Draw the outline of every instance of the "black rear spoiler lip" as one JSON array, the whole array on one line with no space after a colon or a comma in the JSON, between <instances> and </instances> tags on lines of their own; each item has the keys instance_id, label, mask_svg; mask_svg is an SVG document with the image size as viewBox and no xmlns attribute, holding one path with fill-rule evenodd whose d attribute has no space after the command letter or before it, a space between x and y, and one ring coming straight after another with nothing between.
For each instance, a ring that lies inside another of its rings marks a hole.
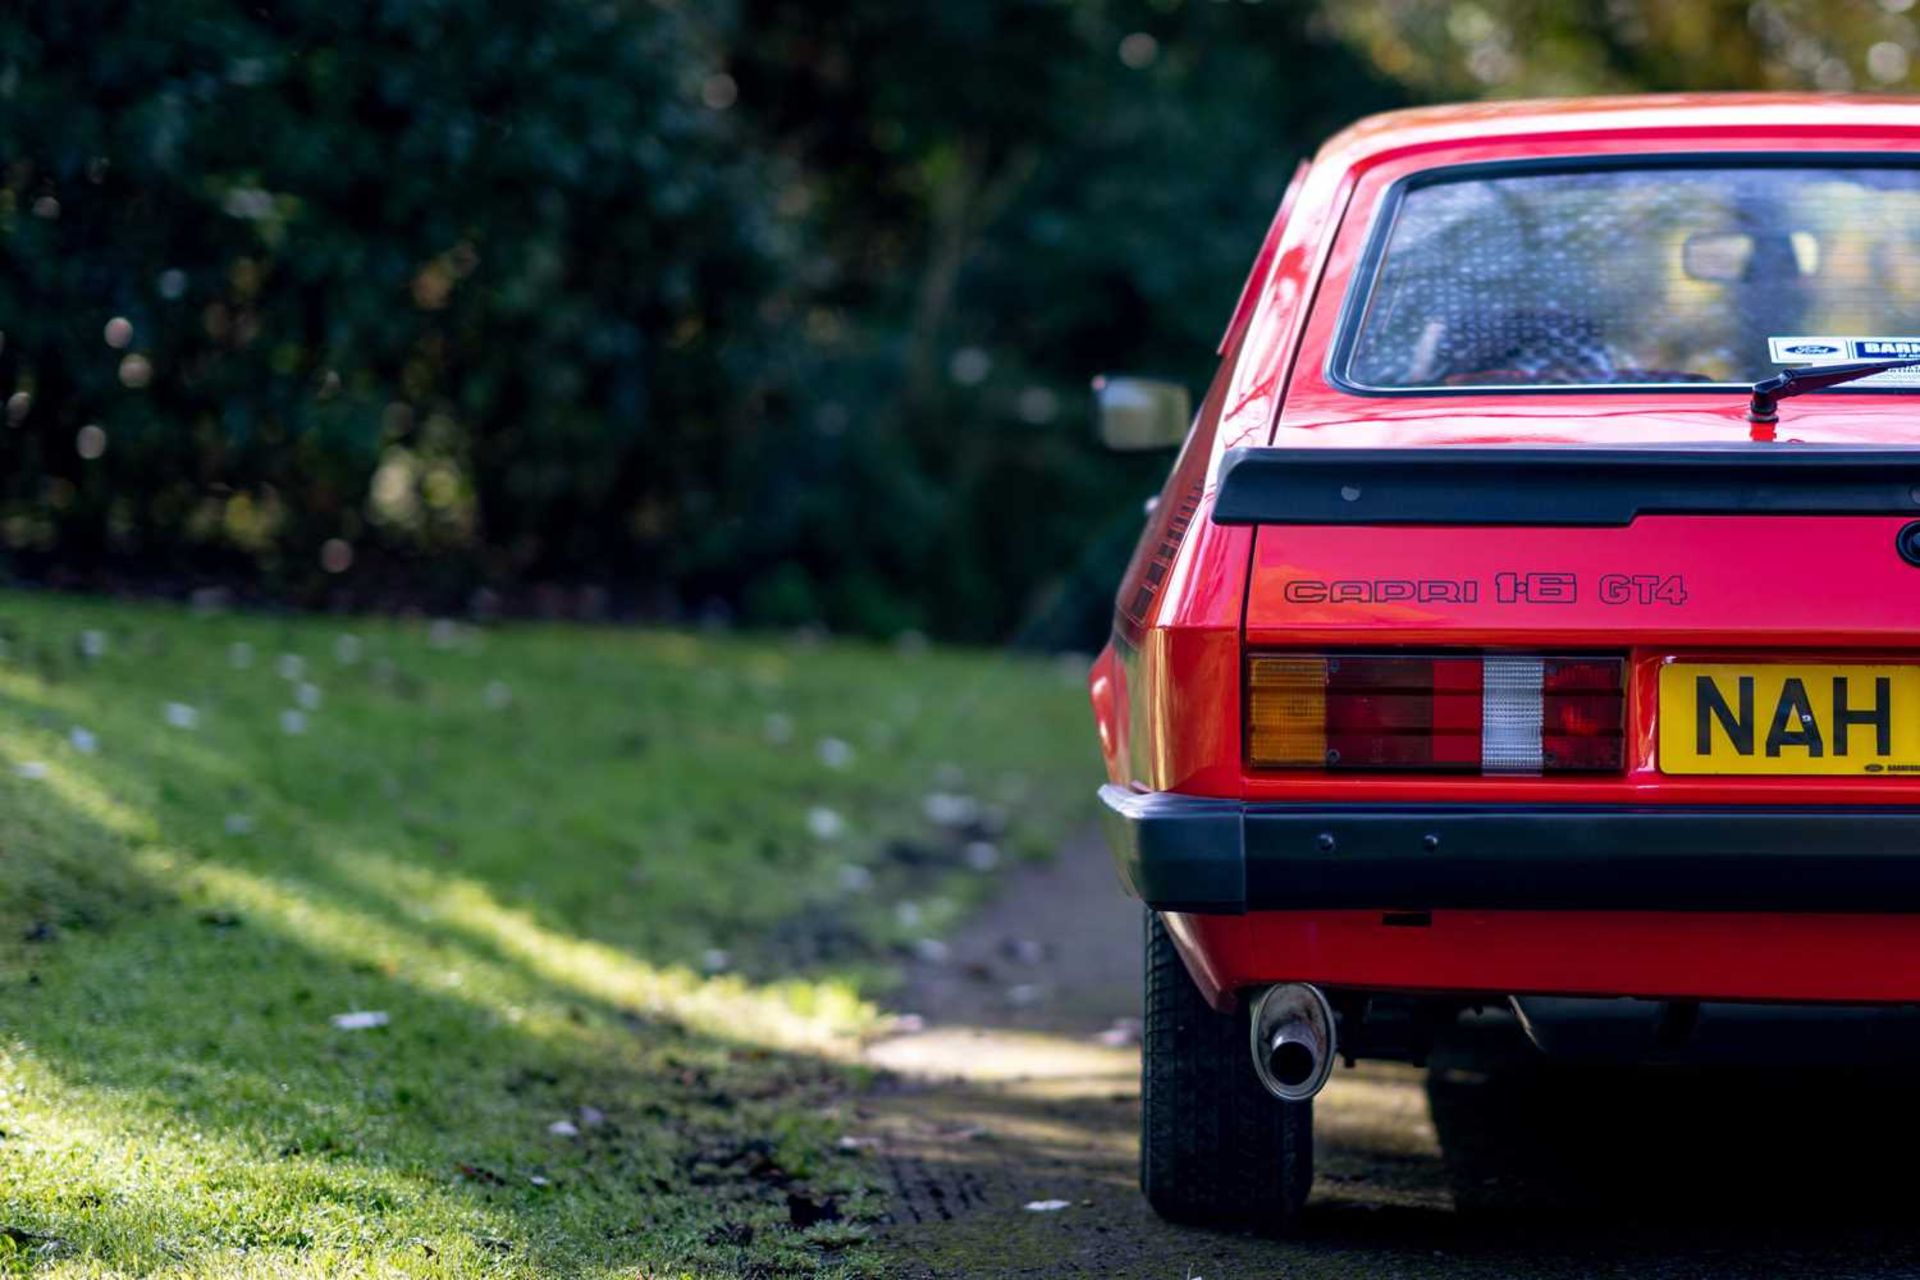
<instances>
[{"instance_id":1,"label":"black rear spoiler lip","mask_svg":"<svg viewBox=\"0 0 1920 1280\"><path fill-rule=\"evenodd\" d=\"M1242 447L1224 455L1211 519L1221 525L1462 525L1619 527L1647 514L1920 515L1920 450L1876 446L1735 444L1727 446L1322 448Z\"/></svg>"}]
</instances>

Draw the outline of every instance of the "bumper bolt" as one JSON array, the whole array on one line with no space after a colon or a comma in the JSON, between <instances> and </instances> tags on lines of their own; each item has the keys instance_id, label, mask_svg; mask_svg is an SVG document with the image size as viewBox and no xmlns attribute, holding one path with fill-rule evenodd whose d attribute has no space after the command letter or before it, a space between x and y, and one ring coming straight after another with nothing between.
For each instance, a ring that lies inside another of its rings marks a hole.
<instances>
[{"instance_id":1,"label":"bumper bolt","mask_svg":"<svg viewBox=\"0 0 1920 1280\"><path fill-rule=\"evenodd\" d=\"M1427 834L1422 837L1422 846L1425 851L1430 852L1437 851L1440 845L1440 840L1437 834Z\"/></svg>"},{"instance_id":2,"label":"bumper bolt","mask_svg":"<svg viewBox=\"0 0 1920 1280\"><path fill-rule=\"evenodd\" d=\"M1336 838L1330 833L1323 832L1317 836L1316 844L1319 850L1324 853L1331 853L1337 848Z\"/></svg>"}]
</instances>

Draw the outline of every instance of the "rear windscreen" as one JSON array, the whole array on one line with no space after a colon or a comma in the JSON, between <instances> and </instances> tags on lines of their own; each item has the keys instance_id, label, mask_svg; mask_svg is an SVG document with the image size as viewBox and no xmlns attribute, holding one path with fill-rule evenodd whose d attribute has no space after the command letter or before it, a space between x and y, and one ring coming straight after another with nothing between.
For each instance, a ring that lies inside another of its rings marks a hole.
<instances>
[{"instance_id":1,"label":"rear windscreen","mask_svg":"<svg viewBox=\"0 0 1920 1280\"><path fill-rule=\"evenodd\" d=\"M1508 172L1411 183L1393 195L1354 288L1348 331L1334 362L1335 379L1359 390L1751 383L1793 365L1920 354L1920 168L1706 166L1610 168L1570 172Z\"/></svg>"}]
</instances>

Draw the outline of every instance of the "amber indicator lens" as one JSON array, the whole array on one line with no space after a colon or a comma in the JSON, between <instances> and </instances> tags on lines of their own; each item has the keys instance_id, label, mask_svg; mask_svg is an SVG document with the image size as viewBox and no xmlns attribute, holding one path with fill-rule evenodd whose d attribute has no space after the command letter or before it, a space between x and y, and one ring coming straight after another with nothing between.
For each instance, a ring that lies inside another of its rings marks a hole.
<instances>
[{"instance_id":1,"label":"amber indicator lens","mask_svg":"<svg viewBox=\"0 0 1920 1280\"><path fill-rule=\"evenodd\" d=\"M1624 763L1624 660L1616 657L1559 657L1499 654L1444 656L1255 654L1248 662L1248 754L1255 767L1339 770L1390 770L1517 774L1621 771Z\"/></svg>"}]
</instances>

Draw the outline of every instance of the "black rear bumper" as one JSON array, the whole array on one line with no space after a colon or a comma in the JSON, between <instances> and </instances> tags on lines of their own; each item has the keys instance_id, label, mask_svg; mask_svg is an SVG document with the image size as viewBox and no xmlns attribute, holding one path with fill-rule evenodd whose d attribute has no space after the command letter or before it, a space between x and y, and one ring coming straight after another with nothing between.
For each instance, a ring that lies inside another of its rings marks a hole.
<instances>
[{"instance_id":1,"label":"black rear bumper","mask_svg":"<svg viewBox=\"0 0 1920 1280\"><path fill-rule=\"evenodd\" d=\"M1561 806L1329 806L1249 803L1166 793L1141 793L1110 785L1101 789L1114 856L1128 890L1158 910L1234 914L1255 910L1320 909L1430 910L1434 909L1902 912L1920 910L1920 808L1706 808Z\"/></svg>"}]
</instances>

